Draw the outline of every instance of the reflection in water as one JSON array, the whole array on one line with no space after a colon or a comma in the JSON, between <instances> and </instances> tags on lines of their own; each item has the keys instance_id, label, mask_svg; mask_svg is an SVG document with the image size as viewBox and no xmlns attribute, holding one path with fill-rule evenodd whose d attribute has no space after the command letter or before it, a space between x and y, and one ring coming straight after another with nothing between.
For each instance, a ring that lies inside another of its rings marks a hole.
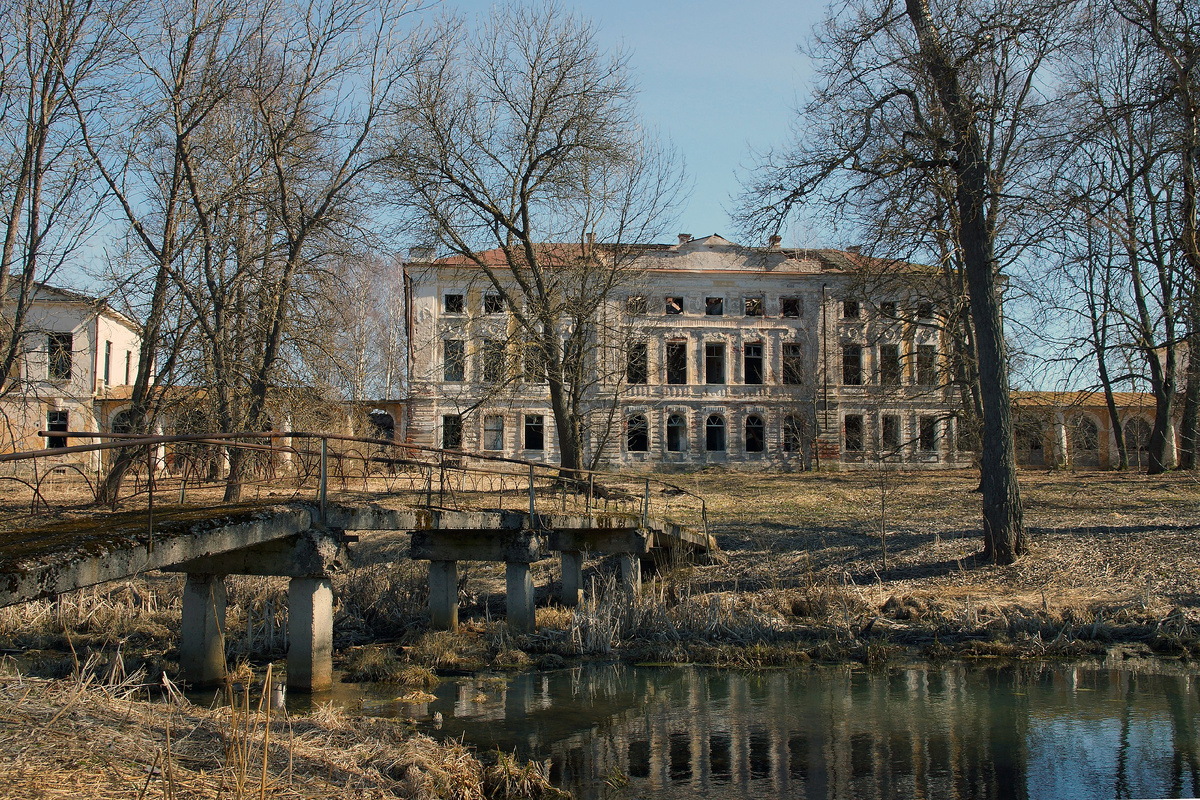
<instances>
[{"instance_id":1,"label":"reflection in water","mask_svg":"<svg viewBox=\"0 0 1200 800\"><path fill-rule=\"evenodd\" d=\"M585 665L573 669L495 679L463 679L437 687L437 700L418 708L363 702L367 713L444 714L441 735L550 761L552 780L586 799L606 796L604 781L618 771L629 776L628 796L744 798L760 797L849 798L1014 798L1194 796L1200 783L1195 676L1067 666L1036 665L1005 669L918 665L876 674L842 668L745 674L690 668L636 668L623 665Z\"/></svg>"}]
</instances>

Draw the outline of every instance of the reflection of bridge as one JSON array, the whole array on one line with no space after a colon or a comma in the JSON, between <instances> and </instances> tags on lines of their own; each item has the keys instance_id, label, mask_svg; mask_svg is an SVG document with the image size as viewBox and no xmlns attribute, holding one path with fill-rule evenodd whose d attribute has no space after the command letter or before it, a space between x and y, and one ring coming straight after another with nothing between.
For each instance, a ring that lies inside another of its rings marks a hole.
<instances>
[{"instance_id":1,"label":"reflection of bridge","mask_svg":"<svg viewBox=\"0 0 1200 800\"><path fill-rule=\"evenodd\" d=\"M626 587L637 588L642 559L680 549L703 555L716 547L707 529L703 499L679 487L653 480L563 471L556 467L477 454L400 445L381 440L299 433L227 434L151 437L55 432L56 437L106 438L107 442L0 456L0 482L7 491L0 498L0 606L50 596L156 569L186 573L180 653L184 674L196 684L212 683L224 675L225 576L235 574L290 577L288 678L294 688L324 689L331 681L332 621L331 574L346 562L353 531L386 530L412 532L411 557L430 561L430 612L435 627L457 627L457 561L470 560L505 562L509 626L522 632L534 629L534 591L529 566L554 551L562 555L562 602L580 602L583 552L611 553L619 557ZM104 479L116 463L127 470L121 489ZM96 500L106 492L110 500L102 508Z\"/></svg>"}]
</instances>

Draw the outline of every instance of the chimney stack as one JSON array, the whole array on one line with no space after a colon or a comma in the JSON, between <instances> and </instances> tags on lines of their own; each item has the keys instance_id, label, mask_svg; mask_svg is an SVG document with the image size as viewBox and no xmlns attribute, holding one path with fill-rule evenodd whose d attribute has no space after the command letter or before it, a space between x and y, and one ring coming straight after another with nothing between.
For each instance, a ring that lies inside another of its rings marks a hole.
<instances>
[{"instance_id":1,"label":"chimney stack","mask_svg":"<svg viewBox=\"0 0 1200 800\"><path fill-rule=\"evenodd\" d=\"M693 237L690 233L679 233L678 236L678 244L681 245L691 242Z\"/></svg>"},{"instance_id":2,"label":"chimney stack","mask_svg":"<svg viewBox=\"0 0 1200 800\"><path fill-rule=\"evenodd\" d=\"M861 254L862 246L860 245L854 245L846 248L847 252L857 255Z\"/></svg>"},{"instance_id":3,"label":"chimney stack","mask_svg":"<svg viewBox=\"0 0 1200 800\"><path fill-rule=\"evenodd\" d=\"M424 245L409 248L408 255L409 262L423 263L432 261L436 249L432 246Z\"/></svg>"},{"instance_id":4,"label":"chimney stack","mask_svg":"<svg viewBox=\"0 0 1200 800\"><path fill-rule=\"evenodd\" d=\"M782 240L780 235L771 235L769 238L769 249L775 250L779 248Z\"/></svg>"}]
</instances>

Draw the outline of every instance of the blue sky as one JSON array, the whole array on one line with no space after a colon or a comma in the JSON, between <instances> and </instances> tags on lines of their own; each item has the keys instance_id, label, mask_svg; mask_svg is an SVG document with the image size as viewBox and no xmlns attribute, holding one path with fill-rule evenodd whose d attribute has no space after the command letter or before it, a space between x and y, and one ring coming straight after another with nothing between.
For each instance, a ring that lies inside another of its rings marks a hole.
<instances>
[{"instance_id":1,"label":"blue sky","mask_svg":"<svg viewBox=\"0 0 1200 800\"><path fill-rule=\"evenodd\" d=\"M798 99L806 89L808 67L796 48L825 13L824 3L737 0L733 2L658 0L581 0L563 6L594 21L604 39L613 45L623 45L630 53L632 67L641 87L641 108L647 123L675 143L684 157L694 189L679 218L679 230L699 237L717 232L731 239L739 238L727 212L739 188L737 169L750 163L752 146L759 149L785 141ZM488 0L447 1L442 7L470 14L487 11L494 4ZM789 233L784 245L826 245L832 242L806 241L802 232Z\"/></svg>"}]
</instances>

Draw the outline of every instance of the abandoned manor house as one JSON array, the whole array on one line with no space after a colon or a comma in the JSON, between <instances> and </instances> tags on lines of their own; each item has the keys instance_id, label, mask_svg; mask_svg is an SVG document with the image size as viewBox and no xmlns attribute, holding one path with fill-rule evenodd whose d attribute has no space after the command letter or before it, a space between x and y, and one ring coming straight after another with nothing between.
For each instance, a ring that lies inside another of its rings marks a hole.
<instances>
[{"instance_id":1,"label":"abandoned manor house","mask_svg":"<svg viewBox=\"0 0 1200 800\"><path fill-rule=\"evenodd\" d=\"M850 251L781 249L775 237L768 247L744 248L715 235L697 239L681 234L678 244L639 247L635 277L610 293L603 306L605 332L619 341L591 349L587 368L595 377L585 430L588 459L601 447L601 463L625 466L749 464L804 468L817 464L864 465L884 456L891 462L933 467L967 465L973 454L956 451L955 395L942 377L946 347L933 290L937 273L920 265L886 265ZM558 455L546 382L531 365L500 294L477 266L462 258L411 261L405 265L410 387L406 439L414 443L554 462ZM604 245L595 245L597 259L606 257ZM481 257L503 258L497 250Z\"/></svg>"}]
</instances>

